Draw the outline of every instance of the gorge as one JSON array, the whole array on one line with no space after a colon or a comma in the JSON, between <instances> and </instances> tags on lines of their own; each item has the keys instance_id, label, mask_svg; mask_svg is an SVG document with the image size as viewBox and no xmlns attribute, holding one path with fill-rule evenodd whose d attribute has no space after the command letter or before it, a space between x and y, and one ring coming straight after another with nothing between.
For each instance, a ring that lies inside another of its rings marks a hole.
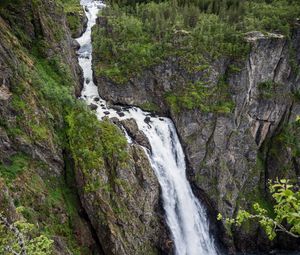
<instances>
[{"instance_id":1,"label":"gorge","mask_svg":"<svg viewBox=\"0 0 300 255\"><path fill-rule=\"evenodd\" d=\"M106 102L99 97L98 91L93 81L92 64L91 30L96 21L97 14L102 5L101 1L83 0L81 2L86 12L88 19L87 29L80 38L77 39L80 45L78 52L79 58L79 63L83 70L83 76L85 81L81 97L89 103L97 106L96 112L99 120L106 117L114 117L119 119L120 121L131 118L137 123L138 127L145 135L149 141L151 148L147 153L151 161L151 165L155 172L161 187L164 206L168 225L172 234L175 246L175 253L179 255L190 254L201 254L216 255L218 254L214 244L213 238L209 236L208 224L205 210L200 204L194 196L185 175L186 168L184 155L174 126L171 120L165 118L153 117L150 113L144 112L137 108L128 108L124 109L120 108L118 112L112 108L108 108Z\"/></svg>"},{"instance_id":2,"label":"gorge","mask_svg":"<svg viewBox=\"0 0 300 255\"><path fill-rule=\"evenodd\" d=\"M178 255L269 254L299 254L299 238L279 232L271 241L264 227L255 220L238 225L227 225L225 218L235 218L241 208L253 213L253 204L257 202L268 212L268 216L275 218L274 200L269 189L269 180L288 179L294 184L293 192L299 192L300 116L299 92L300 88L300 28L299 24L300 4L294 0L217 1L213 0L144 1L110 0L104 2L89 0L28 0L0 1L0 254L21 254L44 255L97 255L174 254ZM218 212L224 217L217 221ZM283 220L283 226L291 227Z\"/></svg>"}]
</instances>

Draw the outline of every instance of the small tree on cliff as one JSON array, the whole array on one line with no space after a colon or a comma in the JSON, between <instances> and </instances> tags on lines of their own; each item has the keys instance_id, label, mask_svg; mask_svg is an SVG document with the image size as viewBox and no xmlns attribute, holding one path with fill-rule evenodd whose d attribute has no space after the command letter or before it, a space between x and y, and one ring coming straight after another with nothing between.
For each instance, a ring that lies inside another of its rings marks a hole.
<instances>
[{"instance_id":1,"label":"small tree on cliff","mask_svg":"<svg viewBox=\"0 0 300 255\"><path fill-rule=\"evenodd\" d=\"M254 214L244 210L239 210L237 214L236 218L225 218L226 224L231 225L241 226L242 223L248 220L253 220L258 222L262 226L266 233L269 239L272 240L276 237L277 232L283 232L291 236L296 238L300 238L300 191L298 185L292 185L290 181L285 179L279 180L278 179L274 182L269 181L269 189L275 201L275 204L273 208L275 215L274 219L269 216L269 212L265 209L258 203L253 204ZM222 216L220 213L218 216L218 220L222 220Z\"/></svg>"},{"instance_id":2,"label":"small tree on cliff","mask_svg":"<svg viewBox=\"0 0 300 255\"><path fill-rule=\"evenodd\" d=\"M35 225L29 223L24 220L17 221L13 223L10 223L9 220L0 213L0 254L13 255L51 255L53 250L52 248L53 244L53 241L44 235L38 235Z\"/></svg>"}]
</instances>

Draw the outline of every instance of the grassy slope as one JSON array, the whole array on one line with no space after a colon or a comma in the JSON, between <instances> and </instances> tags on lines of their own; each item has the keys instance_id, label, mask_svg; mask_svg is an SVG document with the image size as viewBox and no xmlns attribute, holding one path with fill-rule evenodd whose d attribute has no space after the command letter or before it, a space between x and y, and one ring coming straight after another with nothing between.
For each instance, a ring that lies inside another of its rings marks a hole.
<instances>
[{"instance_id":1,"label":"grassy slope","mask_svg":"<svg viewBox=\"0 0 300 255\"><path fill-rule=\"evenodd\" d=\"M6 112L14 114L13 122L8 115L1 116L0 128L5 130L16 151L13 155L0 162L0 190L8 189L9 195L6 201L12 201L17 210L19 216L23 217L26 222L31 223L34 227L30 233L31 237L42 234L53 240L59 236L63 247L69 249L74 254L90 254L89 245L84 238L82 231L84 222L79 215L79 207L73 169L70 160L65 161L65 172L55 173L47 161L42 161L34 156L33 150L43 148L47 156L53 158L62 156L61 151L68 151L75 160L76 166L78 162L87 162L87 157L91 165L100 164L99 159L110 156L110 151L102 152L95 155L81 134L90 135L94 128L98 131L96 138L92 140L93 145L108 148L116 147L120 150L126 140L111 123L100 124L87 107L74 98L73 93L75 83L72 79L69 68L58 54L47 58L44 53L52 46L51 42L46 42L41 38L32 42L30 51L26 48L30 39L26 37L21 27L16 23L12 30L0 17L0 36L3 47L12 53L13 59L8 58L7 62L12 73L11 80L11 88L12 97ZM59 36L61 27L48 17L45 22L49 22L58 42L63 39ZM0 204L0 212L8 216L12 213L8 211L8 204ZM14 23L14 15L2 8L1 14L6 13L5 18ZM30 152L18 147L20 141L30 148ZM73 119L82 116L80 120L80 133ZM118 139L103 139L109 133ZM0 251L3 244L5 236L0 236ZM73 142L79 137L83 138L80 143ZM18 8L18 3L13 3L11 7ZM85 151L84 155L75 153L79 151ZM74 129L69 132L71 122ZM89 123L94 123L92 130ZM84 169L88 175L89 168ZM72 5L79 2L72 1ZM69 142L72 142L71 148Z\"/></svg>"}]
</instances>

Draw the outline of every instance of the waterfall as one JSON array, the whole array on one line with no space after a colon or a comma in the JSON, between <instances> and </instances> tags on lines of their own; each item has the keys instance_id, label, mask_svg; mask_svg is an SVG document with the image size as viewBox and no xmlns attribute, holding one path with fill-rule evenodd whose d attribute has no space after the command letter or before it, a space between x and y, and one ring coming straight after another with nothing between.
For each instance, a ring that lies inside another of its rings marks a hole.
<instances>
[{"instance_id":1,"label":"waterfall","mask_svg":"<svg viewBox=\"0 0 300 255\"><path fill-rule=\"evenodd\" d=\"M134 107L124 110L122 116L115 110L108 107L105 101L99 97L98 90L93 81L92 58L91 29L95 23L98 11L105 5L99 1L87 0L80 0L85 10L88 19L88 23L86 31L81 37L77 39L80 45L78 52L79 63L83 70L84 80L84 86L82 92L82 98L89 104L93 104L97 106L96 114L100 121L105 116L110 117L116 117L121 120L131 118L135 119L139 129L145 133L151 145L152 151L146 151L161 187L166 220L171 232L175 246L175 253L178 255L215 255L219 254L214 244L214 240L209 234L209 228L206 213L203 207L195 197L192 191L186 176L186 167L184 154L173 123L169 118L154 117L138 108ZM145 122L145 117L150 118L150 122Z\"/></svg>"}]
</instances>

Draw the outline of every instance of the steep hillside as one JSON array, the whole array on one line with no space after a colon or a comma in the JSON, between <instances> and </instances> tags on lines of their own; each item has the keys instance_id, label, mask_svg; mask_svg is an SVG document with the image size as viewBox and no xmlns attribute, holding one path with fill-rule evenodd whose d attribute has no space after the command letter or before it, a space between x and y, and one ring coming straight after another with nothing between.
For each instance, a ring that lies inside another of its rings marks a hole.
<instances>
[{"instance_id":1,"label":"steep hillside","mask_svg":"<svg viewBox=\"0 0 300 255\"><path fill-rule=\"evenodd\" d=\"M0 189L0 254L10 254L9 247L19 251L22 245L16 245L19 236L12 226L16 226L23 234L23 241L28 254L33 254L31 249L37 249L38 254L142 254L158 253L164 246L164 241L168 238L166 234L159 201L159 188L144 151L137 145L128 146L125 138L118 127L108 121L99 123L95 116L76 96L80 96L81 86L81 72L75 52L78 46L71 36L68 24L72 27L73 35L81 35L84 24L80 22L75 29L66 18L74 7L78 8L79 2L38 0L34 1L14 1L1 2L0 9ZM84 20L83 12L81 8L79 15Z\"/></svg>"}]
</instances>

